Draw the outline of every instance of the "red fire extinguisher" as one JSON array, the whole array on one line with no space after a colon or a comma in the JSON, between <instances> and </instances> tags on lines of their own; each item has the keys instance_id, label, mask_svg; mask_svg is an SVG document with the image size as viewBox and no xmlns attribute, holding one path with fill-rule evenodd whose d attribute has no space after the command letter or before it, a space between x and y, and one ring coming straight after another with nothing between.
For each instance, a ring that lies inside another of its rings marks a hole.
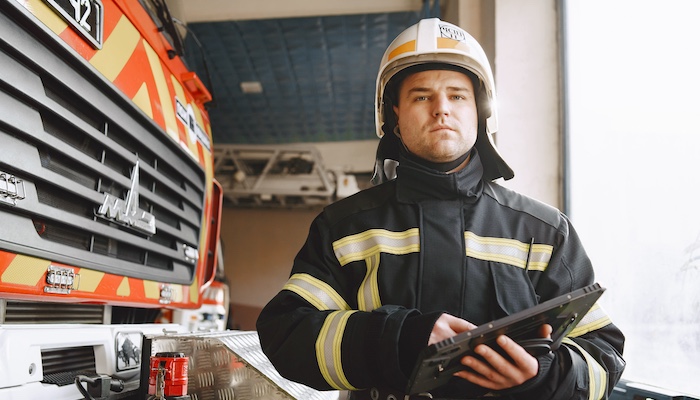
<instances>
[{"instance_id":1,"label":"red fire extinguisher","mask_svg":"<svg viewBox=\"0 0 700 400\"><path fill-rule=\"evenodd\" d=\"M191 397L187 394L188 384L188 359L182 352L159 352L150 358L150 368L148 392L149 396L148 400L191 400Z\"/></svg>"}]
</instances>

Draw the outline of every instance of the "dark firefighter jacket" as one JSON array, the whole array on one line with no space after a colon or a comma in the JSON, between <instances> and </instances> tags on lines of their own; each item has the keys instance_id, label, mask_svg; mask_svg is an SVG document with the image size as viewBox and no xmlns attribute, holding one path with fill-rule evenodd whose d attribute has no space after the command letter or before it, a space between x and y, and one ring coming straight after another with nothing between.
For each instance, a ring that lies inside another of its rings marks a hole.
<instances>
[{"instance_id":1,"label":"dark firefighter jacket","mask_svg":"<svg viewBox=\"0 0 700 400\"><path fill-rule=\"evenodd\" d=\"M313 222L306 242L295 259L288 283L264 308L256 324L263 350L282 376L320 390L357 390L380 386L404 390L418 352L426 346L433 324L443 311L479 325L517 312L595 282L593 268L569 220L559 210L482 179L483 168L475 150L467 167L457 173L444 174L404 159L399 165L397 178L328 206ZM624 336L597 304L555 353L539 357L540 369L538 376L500 396L515 399L606 399L624 370L623 351ZM433 393L434 397L463 399L483 396L487 391L457 377Z\"/></svg>"}]
</instances>

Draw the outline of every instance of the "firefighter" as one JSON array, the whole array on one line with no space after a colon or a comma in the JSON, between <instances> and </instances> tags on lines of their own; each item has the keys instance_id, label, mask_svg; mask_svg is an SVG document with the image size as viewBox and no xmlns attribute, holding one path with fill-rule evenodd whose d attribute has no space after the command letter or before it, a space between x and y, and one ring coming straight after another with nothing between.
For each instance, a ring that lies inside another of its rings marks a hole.
<instances>
[{"instance_id":1,"label":"firefighter","mask_svg":"<svg viewBox=\"0 0 700 400\"><path fill-rule=\"evenodd\" d=\"M465 367L446 384L428 393L406 396L407 384L419 352L430 344L594 283L594 270L568 218L558 210L500 186L493 180L513 178L513 171L498 153L491 138L497 127L494 83L489 63L480 45L461 28L434 18L423 20L401 33L386 50L378 73L376 92L376 129L380 139L373 181L378 185L326 207L313 221L306 242L296 257L287 284L264 308L256 324L264 352L283 376L321 390L350 390L350 399L472 399L490 395L513 399L602 399L611 393L625 366L622 356L624 336L600 307L587 314L584 328L551 353L533 356L506 335L498 338L503 354L483 344L475 349L479 357L467 356L461 360ZM547 338L552 327L542 325L539 334Z\"/></svg>"}]
</instances>

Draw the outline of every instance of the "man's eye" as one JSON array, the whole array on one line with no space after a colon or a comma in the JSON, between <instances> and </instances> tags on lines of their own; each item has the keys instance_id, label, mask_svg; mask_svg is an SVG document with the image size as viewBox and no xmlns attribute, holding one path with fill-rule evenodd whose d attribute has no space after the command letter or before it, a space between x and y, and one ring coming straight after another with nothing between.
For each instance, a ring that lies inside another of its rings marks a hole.
<instances>
[{"instance_id":1,"label":"man's eye","mask_svg":"<svg viewBox=\"0 0 700 400\"><path fill-rule=\"evenodd\" d=\"M417 101L424 101L428 99L427 96L419 96L414 99Z\"/></svg>"}]
</instances>

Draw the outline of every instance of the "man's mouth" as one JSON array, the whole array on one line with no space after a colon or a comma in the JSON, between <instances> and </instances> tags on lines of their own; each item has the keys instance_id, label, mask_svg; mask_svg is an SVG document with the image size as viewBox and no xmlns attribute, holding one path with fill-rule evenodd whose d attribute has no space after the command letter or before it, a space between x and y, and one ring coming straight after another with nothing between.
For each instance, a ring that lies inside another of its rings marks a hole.
<instances>
[{"instance_id":1,"label":"man's mouth","mask_svg":"<svg viewBox=\"0 0 700 400\"><path fill-rule=\"evenodd\" d=\"M452 127L444 125L441 125L434 127L430 130L434 132L437 131L447 130L454 131L454 130Z\"/></svg>"}]
</instances>

